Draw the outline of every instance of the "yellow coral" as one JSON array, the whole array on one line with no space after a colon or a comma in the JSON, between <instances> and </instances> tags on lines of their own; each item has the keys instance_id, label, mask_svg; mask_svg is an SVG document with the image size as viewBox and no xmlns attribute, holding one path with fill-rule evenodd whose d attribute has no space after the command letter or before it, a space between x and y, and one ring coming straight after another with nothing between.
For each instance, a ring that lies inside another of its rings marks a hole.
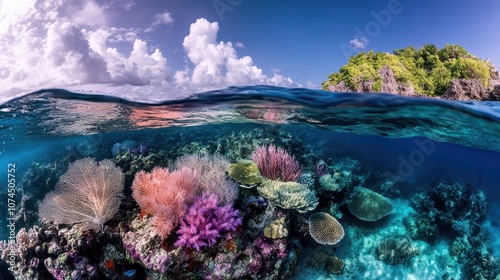
<instances>
[{"instance_id":1,"label":"yellow coral","mask_svg":"<svg viewBox=\"0 0 500 280\"><path fill-rule=\"evenodd\" d=\"M254 187L254 186L262 181L261 176L257 165L253 161L249 160L239 160L238 162L230 165L229 169L229 173L230 177L242 184L241 187L250 188Z\"/></svg>"},{"instance_id":2,"label":"yellow coral","mask_svg":"<svg viewBox=\"0 0 500 280\"><path fill-rule=\"evenodd\" d=\"M268 238L277 239L285 237L289 236L288 235L288 231L285 226L285 217L280 217L282 218L272 221L264 230L264 236Z\"/></svg>"}]
</instances>

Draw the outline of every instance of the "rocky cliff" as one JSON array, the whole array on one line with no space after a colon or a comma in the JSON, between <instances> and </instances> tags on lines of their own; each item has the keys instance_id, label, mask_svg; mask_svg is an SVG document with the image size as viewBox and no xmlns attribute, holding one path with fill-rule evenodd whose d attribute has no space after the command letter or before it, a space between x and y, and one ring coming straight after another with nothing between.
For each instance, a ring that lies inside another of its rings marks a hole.
<instances>
[{"instance_id":1,"label":"rocky cliff","mask_svg":"<svg viewBox=\"0 0 500 280\"><path fill-rule=\"evenodd\" d=\"M391 68L385 64L380 70L379 73L382 83L381 88L381 92L391 93L400 95L409 96L423 96L422 94L415 92L413 86L410 84L402 83L398 83ZM329 86L328 89L333 92L375 92L373 89L373 80L368 81L360 81L355 89L347 87L344 81L342 81L338 84L334 86Z\"/></svg>"},{"instance_id":2,"label":"rocky cliff","mask_svg":"<svg viewBox=\"0 0 500 280\"><path fill-rule=\"evenodd\" d=\"M418 49L411 46L401 49L395 49L392 53L371 51L359 53L350 57L348 62L337 71L332 73L322 84L322 89L334 91L363 92L384 92L407 96L421 96L438 97L457 100L498 100L500 93L500 77L495 67L488 59L484 60L468 52L462 47L458 45L448 44L439 50L434 44L426 44Z\"/></svg>"},{"instance_id":3,"label":"rocky cliff","mask_svg":"<svg viewBox=\"0 0 500 280\"><path fill-rule=\"evenodd\" d=\"M439 98L450 100L461 100L500 101L500 80L499 73L496 71L494 76L493 74L489 82L489 90L482 85L482 83L474 79L453 79L445 93ZM399 95L425 97L426 95L416 92L411 84L403 83L398 83L391 68L385 64L380 70L379 73L382 83L380 92L391 93ZM355 89L351 87L347 87L344 81L342 81L336 85L328 87L328 90L334 92L365 92L367 93L374 92L373 87L373 80L368 81L360 81Z\"/></svg>"}]
</instances>

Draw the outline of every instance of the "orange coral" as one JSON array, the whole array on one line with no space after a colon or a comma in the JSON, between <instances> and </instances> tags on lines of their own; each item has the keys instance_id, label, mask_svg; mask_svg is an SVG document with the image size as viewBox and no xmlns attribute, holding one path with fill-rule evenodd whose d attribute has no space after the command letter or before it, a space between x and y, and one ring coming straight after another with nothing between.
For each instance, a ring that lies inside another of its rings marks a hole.
<instances>
[{"instance_id":1,"label":"orange coral","mask_svg":"<svg viewBox=\"0 0 500 280\"><path fill-rule=\"evenodd\" d=\"M199 175L190 168L184 167L170 172L169 169L156 167L149 173L142 171L138 172L135 177L132 186L133 191L132 195L143 211L153 215L152 223L156 228L157 234L165 239L169 234L177 225L180 218L184 215L187 210L188 206L194 198L195 189L199 181Z\"/></svg>"},{"instance_id":2,"label":"orange coral","mask_svg":"<svg viewBox=\"0 0 500 280\"><path fill-rule=\"evenodd\" d=\"M235 240L233 239L229 239L227 240L226 241L224 247L227 250L232 252L236 252L237 244Z\"/></svg>"}]
</instances>

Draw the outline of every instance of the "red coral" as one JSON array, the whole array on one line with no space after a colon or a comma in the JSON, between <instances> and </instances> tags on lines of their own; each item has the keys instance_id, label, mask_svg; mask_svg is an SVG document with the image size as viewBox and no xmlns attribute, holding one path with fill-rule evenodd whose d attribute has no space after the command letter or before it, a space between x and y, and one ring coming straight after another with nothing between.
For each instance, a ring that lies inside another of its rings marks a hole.
<instances>
[{"instance_id":1,"label":"red coral","mask_svg":"<svg viewBox=\"0 0 500 280\"><path fill-rule=\"evenodd\" d=\"M297 180L302 174L302 169L299 163L283 149L272 145L257 147L252 155L252 159L258 166L262 176L272 180L276 180L279 179L284 182Z\"/></svg>"}]
</instances>

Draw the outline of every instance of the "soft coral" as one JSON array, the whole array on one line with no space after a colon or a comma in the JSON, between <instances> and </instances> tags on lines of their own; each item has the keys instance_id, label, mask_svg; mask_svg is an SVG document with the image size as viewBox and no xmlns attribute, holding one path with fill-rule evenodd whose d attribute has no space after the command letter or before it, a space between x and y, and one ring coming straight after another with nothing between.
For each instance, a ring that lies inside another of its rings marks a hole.
<instances>
[{"instance_id":1,"label":"soft coral","mask_svg":"<svg viewBox=\"0 0 500 280\"><path fill-rule=\"evenodd\" d=\"M175 245L181 247L193 248L199 251L201 247L210 246L216 243L221 234L231 232L236 230L237 226L241 225L242 219L238 217L239 211L232 208L230 204L223 206L218 206L218 199L217 195L205 192L201 197L197 197L193 205L189 208L188 212L180 222L180 229L176 232L180 235Z\"/></svg>"},{"instance_id":2,"label":"soft coral","mask_svg":"<svg viewBox=\"0 0 500 280\"><path fill-rule=\"evenodd\" d=\"M132 187L133 192L132 195L141 208L144 213L153 214L153 222L157 232L161 237L166 238L177 225L179 218L183 216L194 198L195 188L199 181L199 175L191 169L184 167L170 172L169 169L156 167L149 173L142 171L137 173L133 182Z\"/></svg>"}]
</instances>

